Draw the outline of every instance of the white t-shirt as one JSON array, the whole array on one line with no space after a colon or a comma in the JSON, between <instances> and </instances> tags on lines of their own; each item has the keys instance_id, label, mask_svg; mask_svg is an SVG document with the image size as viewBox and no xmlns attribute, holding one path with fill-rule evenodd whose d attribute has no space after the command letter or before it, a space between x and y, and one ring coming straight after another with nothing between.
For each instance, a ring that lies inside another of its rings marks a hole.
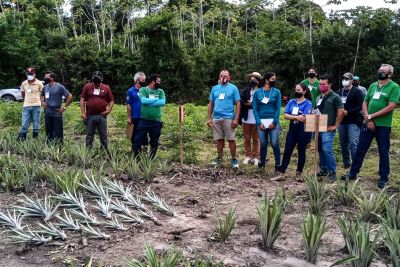
<instances>
[{"instance_id":1,"label":"white t-shirt","mask_svg":"<svg viewBox=\"0 0 400 267\"><path fill-rule=\"evenodd\" d=\"M248 111L248 115L247 120L244 120L244 118L242 118L242 123L252 124L256 124L255 118L254 116L253 109L249 109ZM250 102L254 101L253 100L253 97L255 90L251 90L250 93Z\"/></svg>"}]
</instances>

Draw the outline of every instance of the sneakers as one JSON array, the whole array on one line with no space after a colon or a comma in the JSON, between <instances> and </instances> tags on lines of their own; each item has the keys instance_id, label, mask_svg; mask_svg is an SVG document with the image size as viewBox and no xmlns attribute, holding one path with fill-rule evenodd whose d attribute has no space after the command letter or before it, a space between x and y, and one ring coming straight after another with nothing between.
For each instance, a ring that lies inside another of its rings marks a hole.
<instances>
[{"instance_id":1,"label":"sneakers","mask_svg":"<svg viewBox=\"0 0 400 267\"><path fill-rule=\"evenodd\" d=\"M252 162L253 161L250 157L246 157L243 162L243 164L247 165L248 164Z\"/></svg>"},{"instance_id":2,"label":"sneakers","mask_svg":"<svg viewBox=\"0 0 400 267\"><path fill-rule=\"evenodd\" d=\"M222 159L218 158L215 158L212 162L211 164L214 165L221 165L222 163Z\"/></svg>"},{"instance_id":3,"label":"sneakers","mask_svg":"<svg viewBox=\"0 0 400 267\"><path fill-rule=\"evenodd\" d=\"M259 160L258 158L254 158L253 160L253 164L256 166L258 166L260 161Z\"/></svg>"},{"instance_id":4,"label":"sneakers","mask_svg":"<svg viewBox=\"0 0 400 267\"><path fill-rule=\"evenodd\" d=\"M302 172L296 171L295 181L296 180L298 182L303 182L304 180L302 176Z\"/></svg>"},{"instance_id":5,"label":"sneakers","mask_svg":"<svg viewBox=\"0 0 400 267\"><path fill-rule=\"evenodd\" d=\"M346 174L342 176L341 175L341 180L345 181L345 180L349 179L347 180L351 181L356 179L356 177L350 177L349 173Z\"/></svg>"},{"instance_id":6,"label":"sneakers","mask_svg":"<svg viewBox=\"0 0 400 267\"><path fill-rule=\"evenodd\" d=\"M326 177L328 181L333 182L337 181L336 180L336 172L329 172Z\"/></svg>"},{"instance_id":7,"label":"sneakers","mask_svg":"<svg viewBox=\"0 0 400 267\"><path fill-rule=\"evenodd\" d=\"M285 179L284 173L277 171L279 172L276 172L274 177L270 178L271 181L281 181Z\"/></svg>"},{"instance_id":8,"label":"sneakers","mask_svg":"<svg viewBox=\"0 0 400 267\"><path fill-rule=\"evenodd\" d=\"M239 164L237 159L233 159L232 158L231 163L233 169L238 169L239 168Z\"/></svg>"}]
</instances>

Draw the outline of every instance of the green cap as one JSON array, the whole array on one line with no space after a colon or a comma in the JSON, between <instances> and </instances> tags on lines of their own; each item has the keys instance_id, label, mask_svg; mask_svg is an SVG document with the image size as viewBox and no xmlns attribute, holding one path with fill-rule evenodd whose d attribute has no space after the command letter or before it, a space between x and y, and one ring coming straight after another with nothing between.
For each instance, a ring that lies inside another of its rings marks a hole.
<instances>
[{"instance_id":1,"label":"green cap","mask_svg":"<svg viewBox=\"0 0 400 267\"><path fill-rule=\"evenodd\" d=\"M359 76L355 76L354 75L353 80L359 81L360 79L360 77Z\"/></svg>"}]
</instances>

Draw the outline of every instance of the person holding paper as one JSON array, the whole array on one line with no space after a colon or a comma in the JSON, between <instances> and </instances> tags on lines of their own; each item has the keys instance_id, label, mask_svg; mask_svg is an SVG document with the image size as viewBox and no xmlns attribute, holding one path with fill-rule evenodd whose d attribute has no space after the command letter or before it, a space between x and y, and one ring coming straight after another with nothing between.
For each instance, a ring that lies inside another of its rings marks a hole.
<instances>
[{"instance_id":1,"label":"person holding paper","mask_svg":"<svg viewBox=\"0 0 400 267\"><path fill-rule=\"evenodd\" d=\"M142 72L137 72L134 76L134 85L128 90L126 102L127 106L127 119L128 125L133 127L131 138L131 142L132 152L134 151L133 145L134 147L135 134L140 122L141 114L141 102L139 96L139 91L141 88L146 86L146 75ZM148 146L148 138L146 137L144 141L143 146Z\"/></svg>"},{"instance_id":2,"label":"person holding paper","mask_svg":"<svg viewBox=\"0 0 400 267\"><path fill-rule=\"evenodd\" d=\"M166 103L166 99L164 90L160 88L161 79L159 75L155 74L151 74L149 78L147 87L142 87L139 92L139 96L141 103L141 118L135 136L133 150L134 148L134 155L137 157L141 151L142 146L146 139L148 134L150 141L149 139L150 148L150 158L154 158L156 154L159 144L159 139L161 134L161 130L163 126L162 119L162 109Z\"/></svg>"},{"instance_id":3,"label":"person holding paper","mask_svg":"<svg viewBox=\"0 0 400 267\"><path fill-rule=\"evenodd\" d=\"M254 72L250 74L249 81L247 86L241 93L241 111L239 123L241 123L243 131L244 146L245 150L246 157L243 162L244 165L251 163L258 167L259 159L259 140L258 136L256 123L252 107L253 96L258 87L259 82L261 78L261 74Z\"/></svg>"},{"instance_id":4,"label":"person holding paper","mask_svg":"<svg viewBox=\"0 0 400 267\"><path fill-rule=\"evenodd\" d=\"M253 96L253 101L252 105L257 127L258 127L258 132L260 143L260 161L258 165L259 168L264 168L266 163L268 142L268 136L270 137L275 159L275 171L279 171L277 167L281 165L281 159L279 143L279 137L280 127L279 120L281 105L281 93L279 89L275 88L276 78L276 74L272 72L267 72L263 77L260 83L262 87L255 92Z\"/></svg>"},{"instance_id":5,"label":"person holding paper","mask_svg":"<svg viewBox=\"0 0 400 267\"><path fill-rule=\"evenodd\" d=\"M325 74L320 77L320 89L319 87L320 94L316 101L316 113L327 114L327 132L323 132L319 133L318 144L318 149L320 161L320 169L317 175L318 177L326 176L331 181L336 181L336 161L333 149L333 145L336 132L342 120L344 113L344 108L341 97L331 90L332 78L326 74Z\"/></svg>"},{"instance_id":6,"label":"person holding paper","mask_svg":"<svg viewBox=\"0 0 400 267\"><path fill-rule=\"evenodd\" d=\"M21 92L23 100L22 120L22 124L18 136L18 140L22 141L26 140L27 134L31 121L33 125L32 130L32 134L33 138L38 137L40 130L40 115L41 97L40 97L43 87L43 83L36 78L36 69L32 67L26 69L27 80L25 80L21 85Z\"/></svg>"},{"instance_id":7,"label":"person holding paper","mask_svg":"<svg viewBox=\"0 0 400 267\"><path fill-rule=\"evenodd\" d=\"M351 167L350 155L352 161L354 161L355 153L358 145L360 132L360 128L363 121L363 117L361 113L364 96L361 90L357 87L353 85L353 74L347 71L342 77L342 83L343 87L336 93L341 97L344 108L344 116L338 130L339 132L339 138L343 161L343 167L347 169Z\"/></svg>"},{"instance_id":8,"label":"person holding paper","mask_svg":"<svg viewBox=\"0 0 400 267\"><path fill-rule=\"evenodd\" d=\"M92 82L85 85L81 94L80 105L82 117L83 120L86 125L87 132L86 137L86 148L92 148L96 128L98 130L100 138L101 147L107 150L108 143L107 132L107 116L112 110L114 103L114 97L109 86L103 83L103 74L99 71L95 71L92 76Z\"/></svg>"},{"instance_id":9,"label":"person holding paper","mask_svg":"<svg viewBox=\"0 0 400 267\"><path fill-rule=\"evenodd\" d=\"M302 174L306 159L306 151L307 145L310 141L311 137L311 132L305 132L304 125L306 114L311 114L312 108L311 95L307 86L301 83L296 85L295 90L295 98L290 100L286 106L284 117L285 119L290 121L289 130L286 137L285 147L281 165L278 168L278 175L270 179L274 181L282 180L285 178L284 174L289 164L294 149L297 144L298 154L298 160L296 172L296 181L303 181Z\"/></svg>"},{"instance_id":10,"label":"person holding paper","mask_svg":"<svg viewBox=\"0 0 400 267\"><path fill-rule=\"evenodd\" d=\"M54 141L59 144L63 143L63 113L65 112L72 101L72 96L68 90L64 86L59 83L55 81L56 77L55 73L48 70L45 74L44 79L45 85L41 95L42 101L42 105L45 111L45 127L46 131L47 141ZM62 108L63 96L65 99L65 103Z\"/></svg>"},{"instance_id":11,"label":"person holding paper","mask_svg":"<svg viewBox=\"0 0 400 267\"><path fill-rule=\"evenodd\" d=\"M240 107L240 96L238 88L234 85L230 83L231 77L228 70L221 70L219 77L219 81L218 85L214 86L211 91L209 96L208 117L207 126L213 129L213 135L217 148L217 158L213 160L212 164L217 165L222 164L223 154L223 149L225 142L225 137L228 141L232 159L231 160L231 164L233 169L239 168L236 152L235 131L239 123Z\"/></svg>"},{"instance_id":12,"label":"person holding paper","mask_svg":"<svg viewBox=\"0 0 400 267\"><path fill-rule=\"evenodd\" d=\"M348 174L341 178L344 179L354 180L359 172L366 154L374 138L375 138L377 143L379 156L379 171L380 179L378 182L378 188L384 188L388 180L390 172L389 150L390 146L390 136L392 125L393 113L399 100L400 94L400 89L398 84L391 80L394 70L393 66L386 64L382 64L378 71L378 81L372 84L371 85L365 98L362 107L364 115L364 124L361 130L358 147L350 170Z\"/></svg>"}]
</instances>

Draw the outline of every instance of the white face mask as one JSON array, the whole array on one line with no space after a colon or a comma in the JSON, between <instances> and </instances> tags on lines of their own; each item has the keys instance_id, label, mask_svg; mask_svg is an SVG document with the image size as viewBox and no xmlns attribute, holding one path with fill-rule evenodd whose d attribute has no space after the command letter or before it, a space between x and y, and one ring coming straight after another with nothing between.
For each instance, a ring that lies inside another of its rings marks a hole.
<instances>
[{"instance_id":1,"label":"white face mask","mask_svg":"<svg viewBox=\"0 0 400 267\"><path fill-rule=\"evenodd\" d=\"M30 81L34 80L35 76L33 75L27 75L27 79Z\"/></svg>"},{"instance_id":2,"label":"white face mask","mask_svg":"<svg viewBox=\"0 0 400 267\"><path fill-rule=\"evenodd\" d=\"M345 87L349 86L350 82L349 80L342 80L342 85Z\"/></svg>"}]
</instances>

